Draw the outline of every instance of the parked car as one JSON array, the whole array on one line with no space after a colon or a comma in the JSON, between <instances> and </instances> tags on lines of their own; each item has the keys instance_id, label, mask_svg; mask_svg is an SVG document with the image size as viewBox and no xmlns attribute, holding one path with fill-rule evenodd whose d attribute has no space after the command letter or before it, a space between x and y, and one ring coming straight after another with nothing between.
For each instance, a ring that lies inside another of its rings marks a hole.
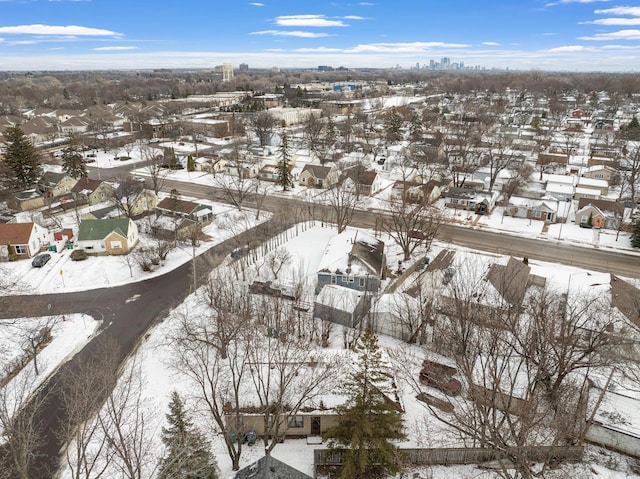
<instances>
[{"instance_id":1,"label":"parked car","mask_svg":"<svg viewBox=\"0 0 640 479\"><path fill-rule=\"evenodd\" d=\"M51 255L47 253L42 253L44 254L40 254L33 258L32 262L32 266L35 267L41 267L45 265L51 258Z\"/></svg>"}]
</instances>

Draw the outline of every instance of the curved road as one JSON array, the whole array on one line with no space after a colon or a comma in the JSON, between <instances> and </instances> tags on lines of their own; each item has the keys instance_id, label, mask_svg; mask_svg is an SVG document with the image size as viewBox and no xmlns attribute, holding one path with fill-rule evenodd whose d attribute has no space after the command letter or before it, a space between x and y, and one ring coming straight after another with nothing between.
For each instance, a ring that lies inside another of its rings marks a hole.
<instances>
[{"instance_id":1,"label":"curved road","mask_svg":"<svg viewBox=\"0 0 640 479\"><path fill-rule=\"evenodd\" d=\"M64 294L28 296L0 297L0 318L23 317L28 303L29 315L85 313L103 321L99 333L78 353L60 368L40 389L38 394L46 398L46 405L38 415L38 421L43 432L43 441L37 452L37 460L30 471L30 479L50 479L58 468L63 441L58 437L59 426L66 417L59 396L59 386L65 384L65 378L83 361L95 354L103 340L107 339L118 346L118 359L119 365L133 352L143 336L153 324L162 319L192 291L193 283L192 262L189 262L163 275L138 282L116 287ZM268 238L288 228L291 224L278 218L262 224L214 246L196 258L197 285L203 284L212 268L217 266L238 246L245 245L256 246ZM8 467L6 454L0 454L0 469Z\"/></svg>"},{"instance_id":2,"label":"curved road","mask_svg":"<svg viewBox=\"0 0 640 479\"><path fill-rule=\"evenodd\" d=\"M37 463L30 472L33 479L49 479L57 468L62 440L56 436L59 422L65 415L58 396L57 384L64 384L66 375L79 363L95 353L99 337L112 339L119 347L120 363L134 351L141 338L155 322L165 317L171 309L181 303L191 290L193 282L192 263L188 263L164 275L139 282L117 287L56 295L0 297L0 318L23 317L27 301L33 314L48 314L47 304L52 304L51 311L56 314L85 313L103 321L100 333L58 371L41 389L40 393L49 395L46 409L38 416L46 433ZM640 277L640 256L632 253L585 248L551 240L531 238L444 223L439 229L438 240L475 249L580 267L631 277ZM312 213L317 218L331 218L331 211L328 206L312 205L313 212L306 201L270 195L264 199L263 209L279 212L281 217L289 216L289 220L273 220L215 246L196 259L197 285L201 284L210 270L218 265L236 246L248 244L255 245L287 228L294 221ZM209 186L166 179L165 190L177 189L181 194L225 201L223 191ZM373 227L384 211L357 211L352 222L354 226ZM122 168L116 174L125 173L128 169ZM136 300L126 301L135 296Z\"/></svg>"}]
</instances>

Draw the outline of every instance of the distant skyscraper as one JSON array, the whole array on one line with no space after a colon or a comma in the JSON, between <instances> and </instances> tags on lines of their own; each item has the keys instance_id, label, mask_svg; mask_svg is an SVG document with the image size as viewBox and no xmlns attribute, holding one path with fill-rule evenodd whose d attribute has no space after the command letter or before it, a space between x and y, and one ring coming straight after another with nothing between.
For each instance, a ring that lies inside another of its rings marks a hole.
<instances>
[{"instance_id":1,"label":"distant skyscraper","mask_svg":"<svg viewBox=\"0 0 640 479\"><path fill-rule=\"evenodd\" d=\"M222 68L223 78L223 82L230 82L233 77L233 65L228 62L224 62Z\"/></svg>"},{"instance_id":2,"label":"distant skyscraper","mask_svg":"<svg viewBox=\"0 0 640 479\"><path fill-rule=\"evenodd\" d=\"M450 65L450 58L446 57L443 57L441 60L441 65L440 65L443 70L449 69Z\"/></svg>"},{"instance_id":3,"label":"distant skyscraper","mask_svg":"<svg viewBox=\"0 0 640 479\"><path fill-rule=\"evenodd\" d=\"M250 69L249 68L248 64L244 63L241 63L239 66L238 70L241 72L246 72Z\"/></svg>"},{"instance_id":4,"label":"distant skyscraper","mask_svg":"<svg viewBox=\"0 0 640 479\"><path fill-rule=\"evenodd\" d=\"M436 68L436 64L435 60L431 59L429 61L429 68L430 70L434 70Z\"/></svg>"}]
</instances>

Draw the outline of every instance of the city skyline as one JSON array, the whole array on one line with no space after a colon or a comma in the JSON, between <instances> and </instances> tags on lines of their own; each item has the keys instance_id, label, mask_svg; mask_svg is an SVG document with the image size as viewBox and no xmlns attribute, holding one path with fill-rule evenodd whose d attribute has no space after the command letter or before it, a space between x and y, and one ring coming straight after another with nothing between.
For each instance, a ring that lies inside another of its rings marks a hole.
<instances>
[{"instance_id":1,"label":"city skyline","mask_svg":"<svg viewBox=\"0 0 640 479\"><path fill-rule=\"evenodd\" d=\"M444 58L471 67L478 65L488 69L627 72L640 70L640 7L629 1L603 0L498 0L487 2L468 0L433 1L399 0L395 1L317 2L307 5L289 0L227 2L196 0L172 2L166 0L130 2L118 0L0 0L0 70L74 70L97 69L211 68L229 61L236 67L243 62L254 68L314 68L320 65L351 68L411 68Z\"/></svg>"}]
</instances>

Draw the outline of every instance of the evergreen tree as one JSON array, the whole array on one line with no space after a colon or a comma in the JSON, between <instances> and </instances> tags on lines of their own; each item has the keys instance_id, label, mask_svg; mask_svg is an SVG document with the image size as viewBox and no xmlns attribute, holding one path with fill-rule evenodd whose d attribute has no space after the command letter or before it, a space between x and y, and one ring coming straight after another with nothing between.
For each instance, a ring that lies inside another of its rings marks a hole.
<instances>
[{"instance_id":1,"label":"evergreen tree","mask_svg":"<svg viewBox=\"0 0 640 479\"><path fill-rule=\"evenodd\" d=\"M632 247L640 248L640 213L636 214L636 215L631 237L631 243Z\"/></svg>"},{"instance_id":2,"label":"evergreen tree","mask_svg":"<svg viewBox=\"0 0 640 479\"><path fill-rule=\"evenodd\" d=\"M193 424L187 413L183 402L175 390L172 394L167 417L168 427L162 429L162 440L166 447L167 451L161 465L158 479L218 479L216 462L212 455L208 442Z\"/></svg>"},{"instance_id":3,"label":"evergreen tree","mask_svg":"<svg viewBox=\"0 0 640 479\"><path fill-rule=\"evenodd\" d=\"M25 135L22 129L18 126L5 128L4 135L6 148L5 157L5 162L15 175L18 187L22 188L26 188L35 184L41 176L42 172L39 155L32 143Z\"/></svg>"},{"instance_id":4,"label":"evergreen tree","mask_svg":"<svg viewBox=\"0 0 640 479\"><path fill-rule=\"evenodd\" d=\"M62 154L62 167L65 173L74 178L78 179L87 177L87 172L81 149L80 143L77 137L71 134L68 138Z\"/></svg>"},{"instance_id":5,"label":"evergreen tree","mask_svg":"<svg viewBox=\"0 0 640 479\"><path fill-rule=\"evenodd\" d=\"M279 151L281 158L278 164L278 185L282 186L284 192L286 191L294 186L292 177L290 164L291 158L290 148L288 144L288 139L286 133L283 133L281 144Z\"/></svg>"},{"instance_id":6,"label":"evergreen tree","mask_svg":"<svg viewBox=\"0 0 640 479\"><path fill-rule=\"evenodd\" d=\"M339 452L342 456L342 479L371 477L385 468L392 471L395 467L397 447L389 440L405 438L402 430L402 418L395 405L388 399L390 376L382 360L376 336L371 330L367 330L357 345L356 350L359 355L358 368L344 384L344 392L348 398L345 404L336 408L339 423L324 434L329 441L329 454Z\"/></svg>"},{"instance_id":7,"label":"evergreen tree","mask_svg":"<svg viewBox=\"0 0 640 479\"><path fill-rule=\"evenodd\" d=\"M187 170L188 172L192 172L195 171L195 161L192 155L190 153L187 158Z\"/></svg>"}]
</instances>

